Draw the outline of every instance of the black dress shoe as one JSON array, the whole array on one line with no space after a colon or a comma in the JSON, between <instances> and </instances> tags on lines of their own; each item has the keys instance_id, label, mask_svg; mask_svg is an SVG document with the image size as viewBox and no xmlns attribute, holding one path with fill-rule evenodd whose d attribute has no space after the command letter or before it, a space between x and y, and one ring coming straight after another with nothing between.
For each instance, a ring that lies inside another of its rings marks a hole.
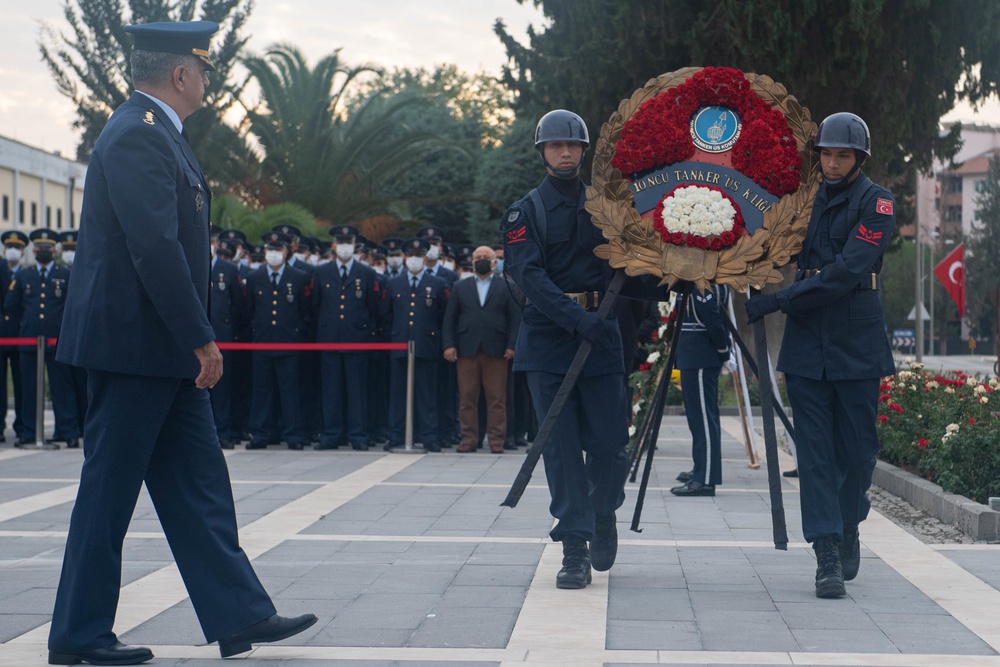
<instances>
[{"instance_id":1,"label":"black dress shoe","mask_svg":"<svg viewBox=\"0 0 1000 667\"><path fill-rule=\"evenodd\" d=\"M692 478L692 471L685 471L677 474L676 480L684 484L688 483Z\"/></svg>"},{"instance_id":2,"label":"black dress shoe","mask_svg":"<svg viewBox=\"0 0 1000 667\"><path fill-rule=\"evenodd\" d=\"M671 488L670 491L674 495L682 497L703 496L715 496L715 486L711 485L703 484L694 480L692 480L682 486Z\"/></svg>"},{"instance_id":3,"label":"black dress shoe","mask_svg":"<svg viewBox=\"0 0 1000 667\"><path fill-rule=\"evenodd\" d=\"M220 448L229 450L234 449L234 444L231 440L225 439L220 439Z\"/></svg>"},{"instance_id":4,"label":"black dress shoe","mask_svg":"<svg viewBox=\"0 0 1000 667\"><path fill-rule=\"evenodd\" d=\"M313 446L313 450L333 450L338 449L340 445L336 444L325 444L321 442Z\"/></svg>"},{"instance_id":5,"label":"black dress shoe","mask_svg":"<svg viewBox=\"0 0 1000 667\"><path fill-rule=\"evenodd\" d=\"M366 443L355 443L351 445L353 450L358 451L366 451L369 449L369 445Z\"/></svg>"},{"instance_id":6,"label":"black dress shoe","mask_svg":"<svg viewBox=\"0 0 1000 667\"><path fill-rule=\"evenodd\" d=\"M839 554L845 581L853 580L857 576L860 566L860 549L858 524L845 524L843 528L844 534L844 540L838 544Z\"/></svg>"},{"instance_id":7,"label":"black dress shoe","mask_svg":"<svg viewBox=\"0 0 1000 667\"><path fill-rule=\"evenodd\" d=\"M289 443L288 445L288 449L291 450L300 451L304 449L304 443L299 442L301 443Z\"/></svg>"},{"instance_id":8,"label":"black dress shoe","mask_svg":"<svg viewBox=\"0 0 1000 667\"><path fill-rule=\"evenodd\" d=\"M517 446L515 442L511 441L505 441L503 448L505 450L512 451L517 449Z\"/></svg>"},{"instance_id":9,"label":"black dress shoe","mask_svg":"<svg viewBox=\"0 0 1000 667\"><path fill-rule=\"evenodd\" d=\"M404 447L403 443L390 441L386 443L383 447L383 451L390 451L394 449L398 449Z\"/></svg>"},{"instance_id":10,"label":"black dress shoe","mask_svg":"<svg viewBox=\"0 0 1000 667\"><path fill-rule=\"evenodd\" d=\"M820 598L838 598L845 595L846 591L844 574L840 560L838 547L835 537L829 536L815 540L813 546L817 560L817 569L815 583L815 595Z\"/></svg>"},{"instance_id":11,"label":"black dress shoe","mask_svg":"<svg viewBox=\"0 0 1000 667\"><path fill-rule=\"evenodd\" d=\"M313 613L291 618L282 617L276 614L266 619L218 640L221 656L225 658L251 650L253 644L266 643L278 641L291 637L307 629L316 623L318 619Z\"/></svg>"},{"instance_id":12,"label":"black dress shoe","mask_svg":"<svg viewBox=\"0 0 1000 667\"><path fill-rule=\"evenodd\" d=\"M607 571L614 565L618 544L618 537L616 523L616 516L613 511L609 516L596 516L594 536L590 543L590 555L593 568L598 571Z\"/></svg>"},{"instance_id":13,"label":"black dress shoe","mask_svg":"<svg viewBox=\"0 0 1000 667\"><path fill-rule=\"evenodd\" d=\"M75 665L83 662L95 665L132 665L139 664L149 661L154 657L149 648L124 645L120 641L107 647L85 651L67 652L49 651L48 663L54 665Z\"/></svg>"},{"instance_id":14,"label":"black dress shoe","mask_svg":"<svg viewBox=\"0 0 1000 667\"><path fill-rule=\"evenodd\" d=\"M79 439L75 438L72 438L65 441L67 448L79 448Z\"/></svg>"},{"instance_id":15,"label":"black dress shoe","mask_svg":"<svg viewBox=\"0 0 1000 667\"><path fill-rule=\"evenodd\" d=\"M788 478L798 478L798 471L796 467L795 469L789 470L782 473L782 476Z\"/></svg>"},{"instance_id":16,"label":"black dress shoe","mask_svg":"<svg viewBox=\"0 0 1000 667\"><path fill-rule=\"evenodd\" d=\"M424 449L429 452L441 452L441 447L438 443L432 442L428 443L424 443Z\"/></svg>"}]
</instances>

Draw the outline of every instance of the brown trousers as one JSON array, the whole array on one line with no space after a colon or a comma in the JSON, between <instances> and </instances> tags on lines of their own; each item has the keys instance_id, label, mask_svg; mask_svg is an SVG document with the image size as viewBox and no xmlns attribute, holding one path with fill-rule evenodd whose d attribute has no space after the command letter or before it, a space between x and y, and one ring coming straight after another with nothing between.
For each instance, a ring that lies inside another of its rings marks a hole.
<instances>
[{"instance_id":1,"label":"brown trousers","mask_svg":"<svg viewBox=\"0 0 1000 667\"><path fill-rule=\"evenodd\" d=\"M485 395L487 411L487 436L491 451L497 452L502 451L506 435L506 384L508 361L502 357L491 357L480 352L471 357L458 357L457 362L457 376L459 395L459 415L461 446L466 449L476 448L479 439L478 426L478 402L481 388Z\"/></svg>"}]
</instances>

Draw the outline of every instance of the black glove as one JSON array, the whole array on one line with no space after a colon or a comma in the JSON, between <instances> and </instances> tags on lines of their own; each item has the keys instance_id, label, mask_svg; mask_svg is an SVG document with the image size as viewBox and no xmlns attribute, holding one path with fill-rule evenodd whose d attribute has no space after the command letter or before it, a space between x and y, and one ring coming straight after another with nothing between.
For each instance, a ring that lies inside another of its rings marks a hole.
<instances>
[{"instance_id":1,"label":"black glove","mask_svg":"<svg viewBox=\"0 0 1000 667\"><path fill-rule=\"evenodd\" d=\"M767 293L754 296L747 300L745 304L745 308L748 318L748 323L752 324L766 315L775 312L779 309L779 303L777 297L772 293Z\"/></svg>"},{"instance_id":2,"label":"black glove","mask_svg":"<svg viewBox=\"0 0 1000 667\"><path fill-rule=\"evenodd\" d=\"M596 312L587 311L576 326L576 331L582 335L587 341L594 345L598 342L604 330L604 322Z\"/></svg>"}]
</instances>

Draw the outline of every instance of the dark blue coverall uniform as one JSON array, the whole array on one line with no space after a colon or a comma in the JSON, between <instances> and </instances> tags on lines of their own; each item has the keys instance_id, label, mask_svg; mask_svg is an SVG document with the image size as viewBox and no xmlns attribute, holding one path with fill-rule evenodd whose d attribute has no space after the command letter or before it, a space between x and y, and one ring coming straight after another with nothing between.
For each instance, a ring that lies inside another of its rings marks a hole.
<instances>
[{"instance_id":1,"label":"dark blue coverall uniform","mask_svg":"<svg viewBox=\"0 0 1000 667\"><path fill-rule=\"evenodd\" d=\"M728 317L727 306L730 296L728 286L714 285L703 294L693 289L687 301L677 351L676 368L681 371L682 394L687 421L692 437L693 466L691 479L703 484L717 485L722 483L721 464L721 434L718 401L718 380L722 365L729 357L731 340L722 318Z\"/></svg>"},{"instance_id":2,"label":"dark blue coverall uniform","mask_svg":"<svg viewBox=\"0 0 1000 667\"><path fill-rule=\"evenodd\" d=\"M416 288L411 287L413 274L407 272L389 281L389 298L385 312L389 321L390 341L395 343L415 341L414 407L414 440L423 444L425 448L437 448L439 443L437 392L438 363L442 358L441 329L449 292L446 282L423 270L419 276ZM406 350L392 350L391 355L391 377L389 445L399 445L403 443L405 433L407 354Z\"/></svg>"},{"instance_id":3,"label":"dark blue coverall uniform","mask_svg":"<svg viewBox=\"0 0 1000 667\"><path fill-rule=\"evenodd\" d=\"M515 352L514 371L525 371L537 415L544 418L576 353L584 339L574 331L586 312L585 307L565 295L570 293L599 292L602 296L613 274L608 264L593 254L593 249L606 242L584 208L585 186L579 178L565 181L547 175L538 188L545 210L546 228L543 240L535 225L535 209L529 195L514 203L504 215L499 229L504 236L505 270L527 298ZM624 448L628 439L622 341L613 313L605 323L605 330L590 355L542 454L551 497L550 512L559 521L549 534L555 542L571 535L590 542L593 536L596 515L607 516L624 503L624 485L630 462ZM663 297L666 292L661 289L648 293Z\"/></svg>"},{"instance_id":4,"label":"dark blue coverall uniform","mask_svg":"<svg viewBox=\"0 0 1000 667\"><path fill-rule=\"evenodd\" d=\"M318 268L314 275L318 308L316 341L322 343L371 343L376 340L383 289L377 273L372 269L352 259L347 266L336 260ZM371 444L368 429L368 351L321 351L321 366L323 428L320 435L319 448L333 448L349 444L356 449L365 449ZM347 270L346 280L342 279L343 269Z\"/></svg>"},{"instance_id":5,"label":"dark blue coverall uniform","mask_svg":"<svg viewBox=\"0 0 1000 667\"><path fill-rule=\"evenodd\" d=\"M880 378L896 372L885 333L878 275L894 227L893 196L862 174L844 189L832 190L824 183L817 194L802 251L798 254L796 282L774 294L787 317L777 369L783 371L794 416L801 493L800 498L804 536L808 542L831 535L842 541L843 524L857 524L866 518L871 505L867 497L879 444L876 429L877 395Z\"/></svg>"}]
</instances>

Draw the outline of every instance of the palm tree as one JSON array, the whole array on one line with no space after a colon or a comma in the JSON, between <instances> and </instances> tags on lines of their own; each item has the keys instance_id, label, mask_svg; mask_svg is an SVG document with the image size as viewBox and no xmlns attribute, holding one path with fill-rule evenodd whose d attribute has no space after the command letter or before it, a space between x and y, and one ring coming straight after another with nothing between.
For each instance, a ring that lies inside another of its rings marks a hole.
<instances>
[{"instance_id":1,"label":"palm tree","mask_svg":"<svg viewBox=\"0 0 1000 667\"><path fill-rule=\"evenodd\" d=\"M379 184L414 165L432 151L447 147L447 143L428 133L418 131L399 121L400 111L425 102L417 96L386 97L384 88L379 87L356 102L349 99L365 76L380 74L372 64L351 68L344 65L337 50L311 68L294 46L276 45L262 57L246 57L243 62L260 88L260 102L247 108L248 130L263 152L261 202L286 201L299 203L321 219L345 224L386 209L389 203L377 197Z\"/></svg>"}]
</instances>

